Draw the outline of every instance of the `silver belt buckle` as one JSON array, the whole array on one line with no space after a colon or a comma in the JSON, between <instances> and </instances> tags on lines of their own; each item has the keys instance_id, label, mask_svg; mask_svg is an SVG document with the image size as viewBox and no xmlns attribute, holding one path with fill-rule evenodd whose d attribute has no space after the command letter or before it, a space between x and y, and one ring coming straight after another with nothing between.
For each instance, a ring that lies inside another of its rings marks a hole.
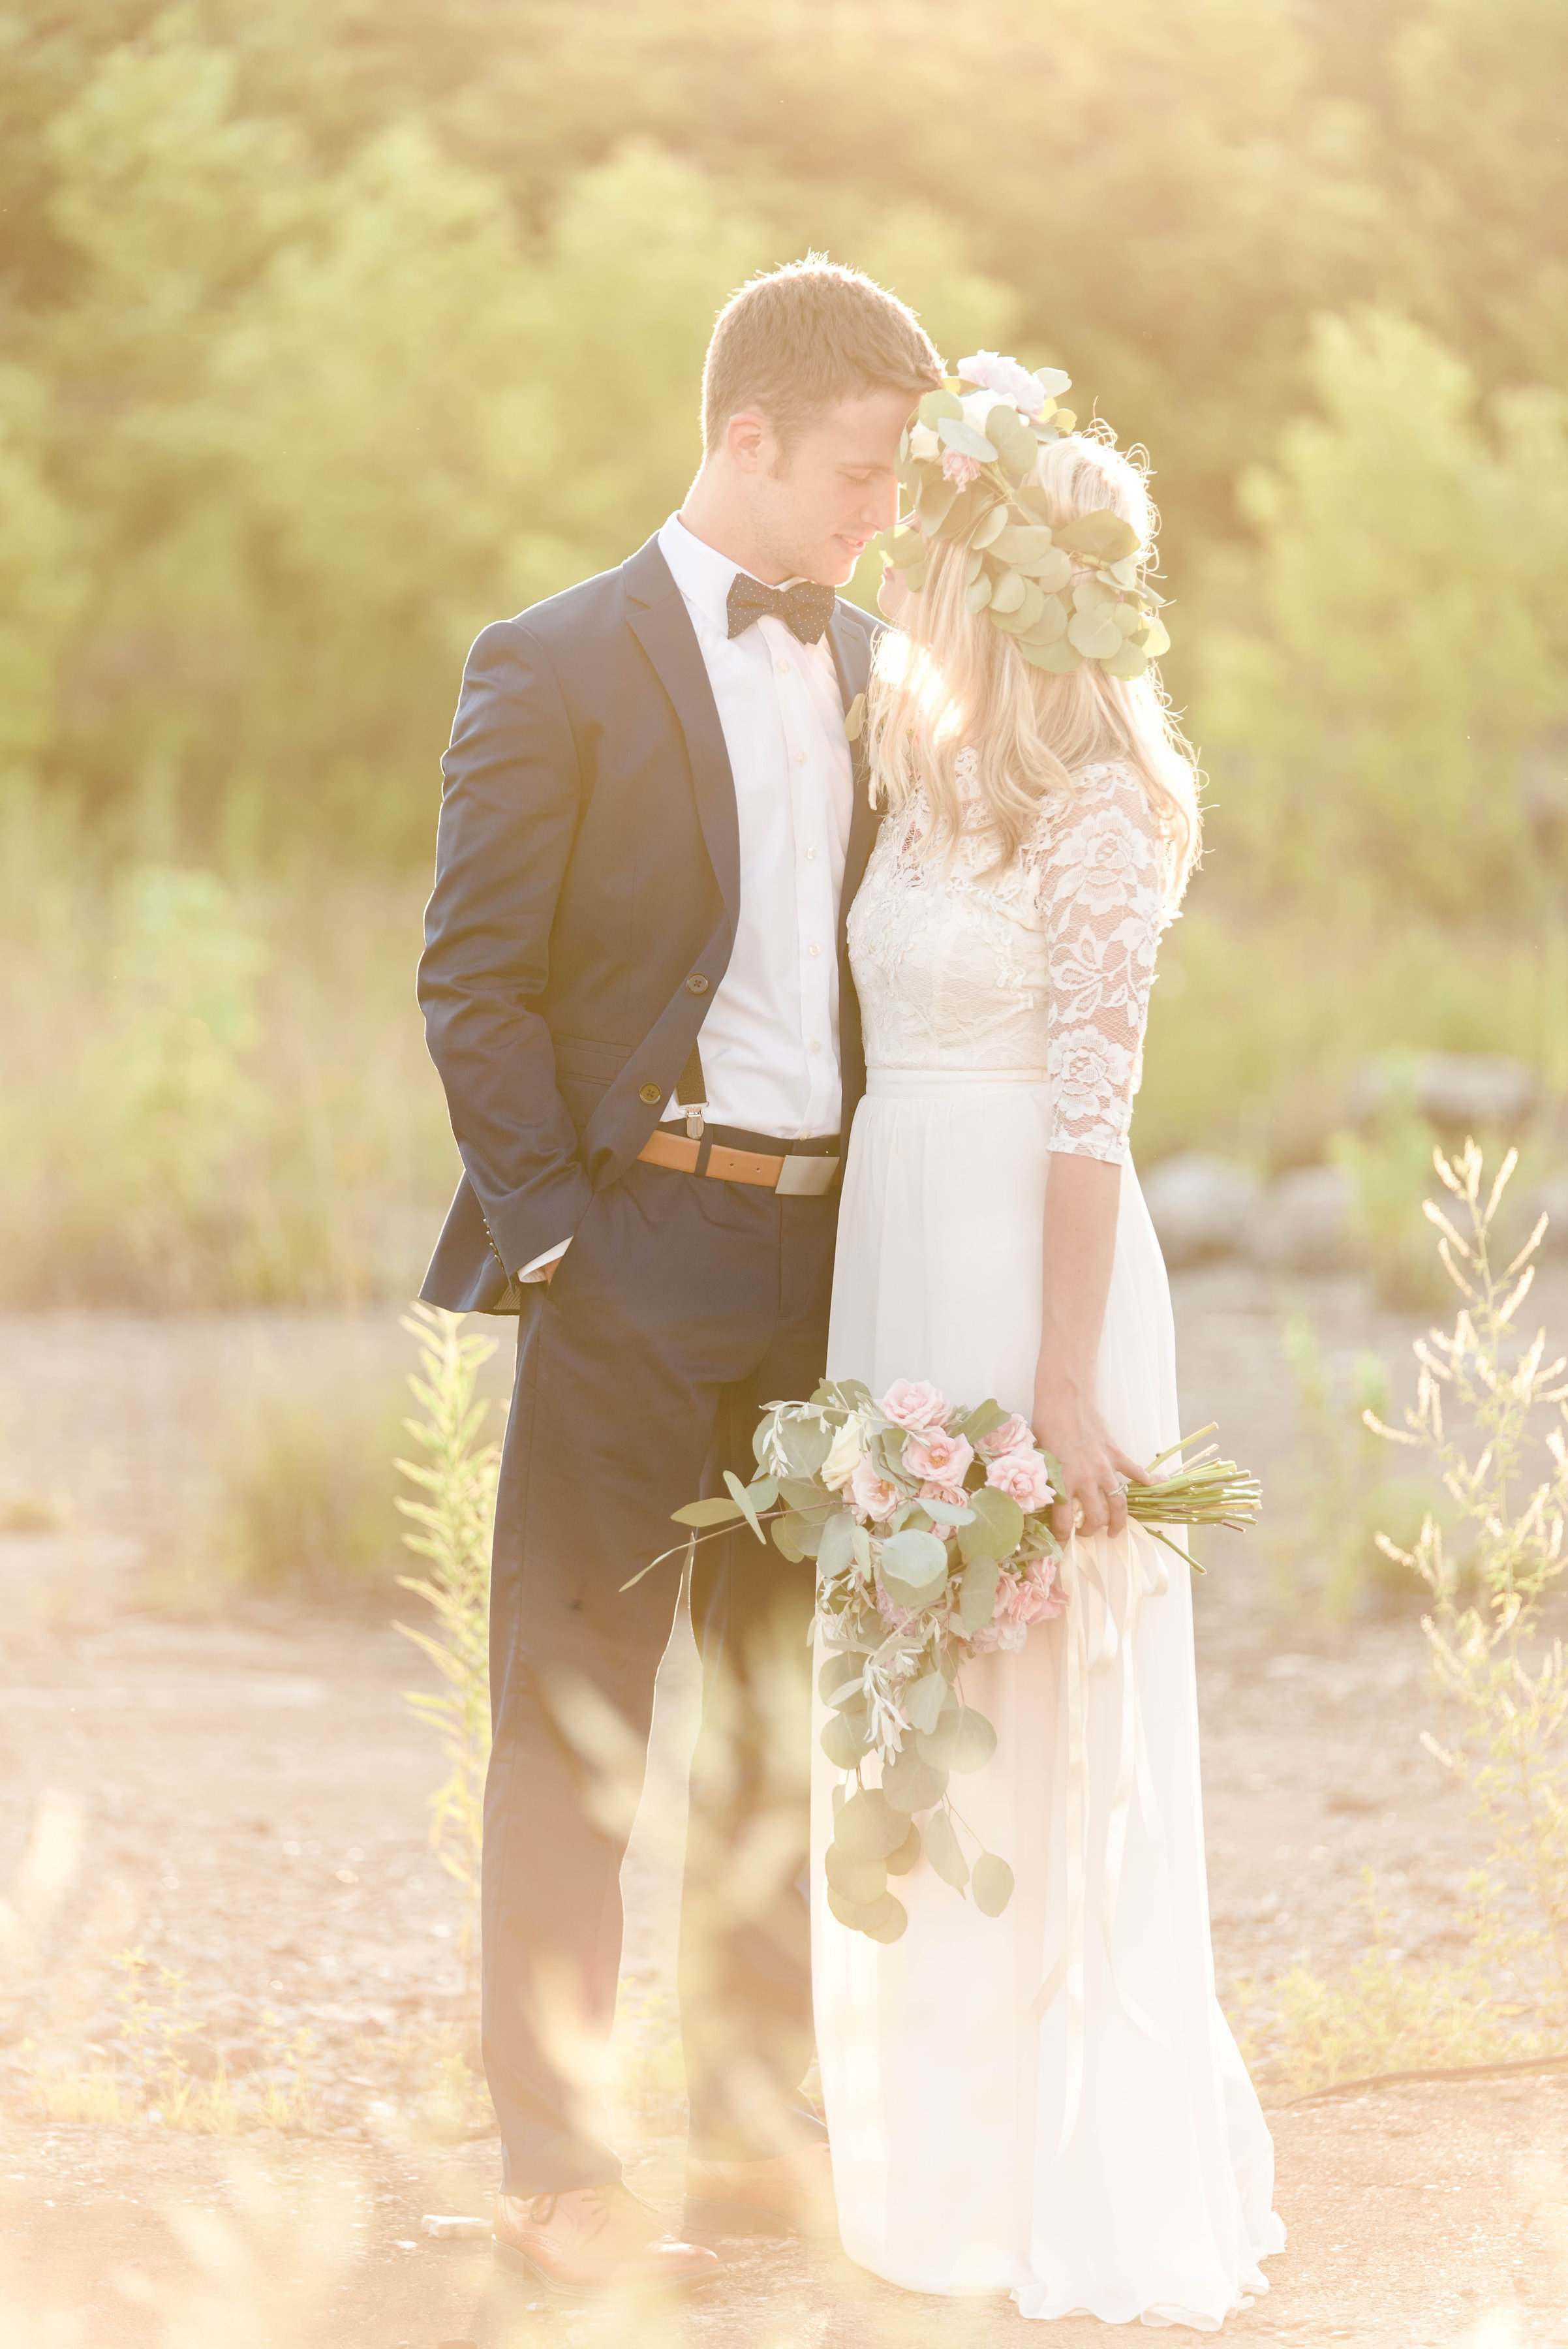
<instances>
[{"instance_id":1,"label":"silver belt buckle","mask_svg":"<svg viewBox=\"0 0 1568 2349\"><path fill-rule=\"evenodd\" d=\"M785 1155L774 1189L776 1195L814 1196L824 1195L831 1190L839 1174L841 1161L839 1154L829 1155Z\"/></svg>"}]
</instances>

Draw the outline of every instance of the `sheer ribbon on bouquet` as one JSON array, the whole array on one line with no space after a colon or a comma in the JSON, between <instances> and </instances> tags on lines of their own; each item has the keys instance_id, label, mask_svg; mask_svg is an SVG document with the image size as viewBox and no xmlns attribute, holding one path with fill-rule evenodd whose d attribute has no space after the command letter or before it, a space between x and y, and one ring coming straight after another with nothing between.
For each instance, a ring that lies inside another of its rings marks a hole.
<instances>
[{"instance_id":1,"label":"sheer ribbon on bouquet","mask_svg":"<svg viewBox=\"0 0 1568 2349\"><path fill-rule=\"evenodd\" d=\"M1115 1922L1135 1789L1145 1829L1152 1838L1160 1834L1160 1818L1148 1762L1136 1671L1136 1638L1144 1601L1164 1595L1170 1582L1163 1544L1130 1523L1123 1534L1087 1541L1071 1534L1058 1563L1058 1583L1067 1601L1064 1628L1066 1643L1067 1756L1065 1828L1066 1924L1063 1950L1031 2005L1034 2020L1041 2022L1060 1994L1067 2000L1067 2044L1064 2115L1057 2153L1065 2152L1076 2127L1082 2095L1085 2027L1085 1986L1092 1824L1087 1722L1091 1679L1121 1665L1121 1700L1116 1776L1104 1844L1098 1916L1114 1993L1127 2019L1158 2045L1168 2044L1158 2025L1129 1994L1117 1971Z\"/></svg>"}]
</instances>

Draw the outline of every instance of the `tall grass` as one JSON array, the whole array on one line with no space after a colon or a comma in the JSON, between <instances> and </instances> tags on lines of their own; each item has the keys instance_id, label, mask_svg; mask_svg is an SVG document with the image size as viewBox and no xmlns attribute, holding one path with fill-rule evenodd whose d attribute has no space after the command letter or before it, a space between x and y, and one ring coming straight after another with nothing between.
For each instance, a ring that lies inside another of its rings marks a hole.
<instances>
[{"instance_id":1,"label":"tall grass","mask_svg":"<svg viewBox=\"0 0 1568 2349\"><path fill-rule=\"evenodd\" d=\"M8 1012L0 1034L0 1304L26 1307L68 1303L157 1309L254 1302L349 1303L411 1290L457 1166L440 1088L425 1054L413 990L422 886L416 877L314 869L284 878L231 877L158 854L113 861L67 812L36 793L16 791L0 799L0 987Z\"/></svg>"},{"instance_id":2,"label":"tall grass","mask_svg":"<svg viewBox=\"0 0 1568 2349\"><path fill-rule=\"evenodd\" d=\"M337 1306L412 1293L458 1170L441 1089L425 1052L413 988L424 874L288 858L279 842L229 842L219 868L191 864L155 819L112 843L85 827L60 799L13 786L0 802L0 1306L92 1305L146 1309L280 1302ZM1190 1146L1233 1152L1269 1169L1317 1159L1344 1120L1345 1081L1365 1058L1426 1048L1512 1051L1540 1065L1550 1091L1568 1094L1568 945L1560 927L1512 934L1404 921L1378 926L1231 907L1205 882L1164 947L1133 1143L1142 1164Z\"/></svg>"}]
</instances>

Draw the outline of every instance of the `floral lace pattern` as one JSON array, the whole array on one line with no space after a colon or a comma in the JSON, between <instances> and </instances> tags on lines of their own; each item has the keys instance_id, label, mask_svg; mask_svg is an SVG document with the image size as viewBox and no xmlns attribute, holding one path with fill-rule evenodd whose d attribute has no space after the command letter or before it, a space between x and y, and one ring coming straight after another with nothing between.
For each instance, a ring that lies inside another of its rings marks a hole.
<instances>
[{"instance_id":1,"label":"floral lace pattern","mask_svg":"<svg viewBox=\"0 0 1568 2349\"><path fill-rule=\"evenodd\" d=\"M1110 761L1081 770L1073 788L1044 802L1034 833L1010 871L994 881L979 879L991 854L982 832L964 833L950 863L940 844L919 850L929 808L919 796L884 826L847 923L850 954L861 1005L868 1065L890 1069L1033 1072L1052 1085L1052 1150L1124 1164L1158 939L1165 922L1160 837L1139 780L1127 765ZM975 772L975 754L966 750L957 762L961 792Z\"/></svg>"}]
</instances>

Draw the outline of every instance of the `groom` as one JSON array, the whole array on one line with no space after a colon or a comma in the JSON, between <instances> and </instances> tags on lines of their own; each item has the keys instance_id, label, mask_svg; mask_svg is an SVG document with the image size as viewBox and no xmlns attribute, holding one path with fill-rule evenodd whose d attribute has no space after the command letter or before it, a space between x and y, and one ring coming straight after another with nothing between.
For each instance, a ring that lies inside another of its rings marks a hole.
<instances>
[{"instance_id":1,"label":"groom","mask_svg":"<svg viewBox=\"0 0 1568 2349\"><path fill-rule=\"evenodd\" d=\"M643 1766L657 1666L672 1626L675 1567L620 1587L678 1535L670 1512L753 1465L750 1434L766 1401L811 1392L824 1368L840 1153L864 1075L843 927L876 825L845 716L867 683L873 625L832 593L896 510L899 432L942 365L909 309L860 274L812 257L746 285L719 316L703 372L703 463L680 512L623 565L483 631L470 652L449 752L419 992L465 1171L421 1293L447 1309L520 1313L519 1354L496 1512L491 1607L493 1752L486 1794L483 1873L483 2051L504 2148L498 2251L545 2283L586 2293L631 2282L696 2282L715 2265L711 2251L659 2240L655 2218L621 2184L591 2075L613 2013L620 1953L625 1805L613 1815L591 1760L607 1724ZM799 2091L812 2053L806 1883L810 1574L747 1539L698 1549L691 1599L705 1680L683 1896L680 1997L689 2093L688 2225L774 2231L808 2222L827 2182L826 2144Z\"/></svg>"}]
</instances>

